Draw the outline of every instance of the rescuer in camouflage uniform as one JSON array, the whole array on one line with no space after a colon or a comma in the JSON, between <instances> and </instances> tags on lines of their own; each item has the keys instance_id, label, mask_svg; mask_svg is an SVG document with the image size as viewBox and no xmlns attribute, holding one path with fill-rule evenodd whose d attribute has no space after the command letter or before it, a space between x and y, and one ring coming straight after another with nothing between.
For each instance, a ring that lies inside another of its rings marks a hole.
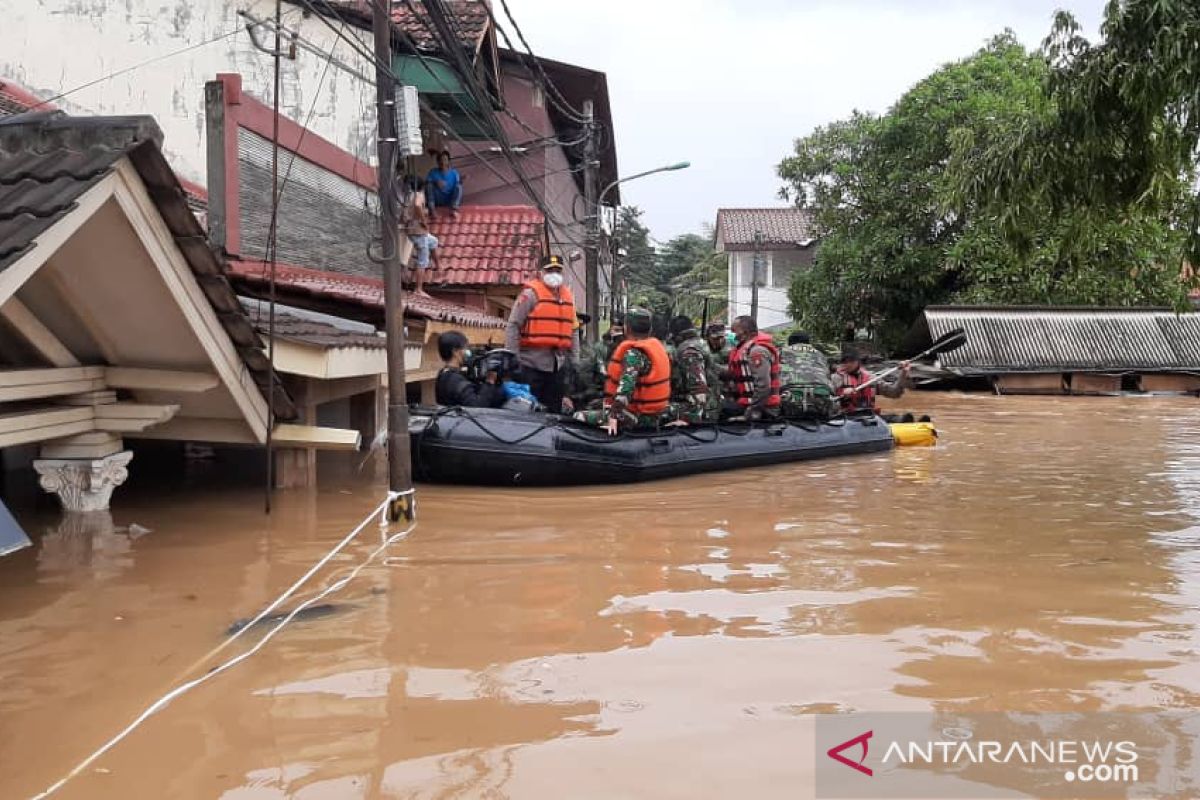
<instances>
[{"instance_id":1,"label":"rescuer in camouflage uniform","mask_svg":"<svg viewBox=\"0 0 1200 800\"><path fill-rule=\"evenodd\" d=\"M721 396L719 370L691 319L686 316L677 316L670 322L670 331L674 345L671 376L671 405L666 415L672 420L692 424L718 421L721 410Z\"/></svg>"},{"instance_id":2,"label":"rescuer in camouflage uniform","mask_svg":"<svg viewBox=\"0 0 1200 800\"><path fill-rule=\"evenodd\" d=\"M798 331L789 335L786 346L781 349L781 409L783 416L791 418L829 418L835 413L837 405L833 397L832 383L827 356L811 344L808 333Z\"/></svg>"},{"instance_id":3,"label":"rescuer in camouflage uniform","mask_svg":"<svg viewBox=\"0 0 1200 800\"><path fill-rule=\"evenodd\" d=\"M608 329L599 341L584 349L581 355L576 401L577 408L599 407L603 397L607 366L613 352L624 338L624 315L615 315Z\"/></svg>"},{"instance_id":4,"label":"rescuer in camouflage uniform","mask_svg":"<svg viewBox=\"0 0 1200 800\"><path fill-rule=\"evenodd\" d=\"M656 428L663 417L659 414L651 415L633 413L629 407L640 377L647 375L651 370L651 361L639 348L629 348L621 360L621 370L614 397L604 408L578 412L573 416L576 420L608 429L610 433L615 433L618 428ZM643 308L633 308L625 315L625 323L630 335L635 339L643 338L650 339L652 314Z\"/></svg>"},{"instance_id":5,"label":"rescuer in camouflage uniform","mask_svg":"<svg viewBox=\"0 0 1200 800\"><path fill-rule=\"evenodd\" d=\"M726 327L723 322L710 323L705 331L705 342L708 352L719 369L727 367L730 350L726 333Z\"/></svg>"}]
</instances>

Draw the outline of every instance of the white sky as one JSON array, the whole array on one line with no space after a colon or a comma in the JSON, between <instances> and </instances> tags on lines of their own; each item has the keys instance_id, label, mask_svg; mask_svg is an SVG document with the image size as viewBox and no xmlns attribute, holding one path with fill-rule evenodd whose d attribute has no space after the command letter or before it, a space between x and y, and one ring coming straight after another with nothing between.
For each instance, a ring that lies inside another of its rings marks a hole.
<instances>
[{"instance_id":1,"label":"white sky","mask_svg":"<svg viewBox=\"0 0 1200 800\"><path fill-rule=\"evenodd\" d=\"M692 162L690 170L654 175L622 187L622 202L642 207L653 236L660 241L714 221L717 207L781 205L775 167L791 150L794 139L857 109L881 112L913 84L944 63L967 56L994 35L1010 27L1027 46L1037 47L1048 32L1056 8L1071 10L1092 37L1098 28L1105 0L606 0L586 3L575 0L507 0L536 54L607 72L621 174L627 175L684 159ZM499 20L505 21L498 0L494 4Z\"/></svg>"}]
</instances>

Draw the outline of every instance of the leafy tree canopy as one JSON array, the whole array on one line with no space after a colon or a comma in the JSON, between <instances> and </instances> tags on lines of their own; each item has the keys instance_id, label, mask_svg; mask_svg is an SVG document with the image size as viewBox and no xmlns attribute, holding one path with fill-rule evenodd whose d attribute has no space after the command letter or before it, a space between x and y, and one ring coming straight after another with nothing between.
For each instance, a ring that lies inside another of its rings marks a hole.
<instances>
[{"instance_id":1,"label":"leafy tree canopy","mask_svg":"<svg viewBox=\"0 0 1200 800\"><path fill-rule=\"evenodd\" d=\"M642 211L635 207L623 207L619 210L614 236L618 245L627 252L621 260L621 271L628 289L628 297L631 304L645 306L664 316L687 314L700 320L705 297L710 297L709 314L714 315L725 307L727 290L725 258L714 251L712 230L676 236L655 249L651 244L649 231L641 222Z\"/></svg>"},{"instance_id":2,"label":"leafy tree canopy","mask_svg":"<svg viewBox=\"0 0 1200 800\"><path fill-rule=\"evenodd\" d=\"M1051 83L1053 68L1045 56L1028 52L1007 32L967 59L947 65L917 84L883 115L856 113L796 141L795 152L778 166L787 197L812 211L821 242L813 269L796 273L789 291L790 311L804 326L823 336L833 336L851 321L872 327L885 343L895 342L927 304L958 302L1076 304L1130 304L1176 302L1183 295L1179 273L1179 237L1172 227L1174 205L1122 207L1121 214L1098 215L1075 207L1059 208L1039 191L1000 200L992 185L974 178L980 160L1023 132L1046 124L1058 114ZM1020 246L1014 246L1012 206L1021 209Z\"/></svg>"}]
</instances>

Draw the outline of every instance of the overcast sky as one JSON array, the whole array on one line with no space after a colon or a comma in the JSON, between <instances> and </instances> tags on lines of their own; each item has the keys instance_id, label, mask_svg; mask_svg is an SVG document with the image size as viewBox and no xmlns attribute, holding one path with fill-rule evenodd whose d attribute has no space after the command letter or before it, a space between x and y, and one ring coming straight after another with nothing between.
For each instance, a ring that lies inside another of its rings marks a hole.
<instances>
[{"instance_id":1,"label":"overcast sky","mask_svg":"<svg viewBox=\"0 0 1200 800\"><path fill-rule=\"evenodd\" d=\"M647 177L623 186L623 202L641 207L654 237L660 240L713 223L717 207L780 206L775 165L791 151L794 139L857 109L881 112L911 86L940 65L967 56L994 35L1010 27L1027 46L1038 46L1048 32L1056 9L1072 10L1091 36L1098 28L1105 0L608 0L584 3L574 0L507 0L536 54L607 72L622 176L681 160L691 160L690 170Z\"/></svg>"}]
</instances>

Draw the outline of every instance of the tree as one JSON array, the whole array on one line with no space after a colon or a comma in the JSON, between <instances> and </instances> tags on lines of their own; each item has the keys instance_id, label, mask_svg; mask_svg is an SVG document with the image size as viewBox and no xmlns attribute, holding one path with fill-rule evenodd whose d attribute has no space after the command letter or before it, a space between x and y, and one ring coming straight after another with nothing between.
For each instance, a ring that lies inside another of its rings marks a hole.
<instances>
[{"instance_id":1,"label":"tree","mask_svg":"<svg viewBox=\"0 0 1200 800\"><path fill-rule=\"evenodd\" d=\"M703 310L703 296L717 297L718 301L710 304L710 314L714 314L725 305L725 263L714 250L713 237L710 231L699 234L684 234L674 237L656 250L650 244L650 232L640 221L642 212L635 207L622 207L619 211L614 236L616 243L627 252L622 259L621 273L626 280L631 304L644 306L661 315L689 314L699 318Z\"/></svg>"},{"instance_id":2,"label":"tree","mask_svg":"<svg viewBox=\"0 0 1200 800\"><path fill-rule=\"evenodd\" d=\"M1183 254L1195 263L1200 252L1200 200L1195 190L1200 120L1200 6L1192 0L1114 0L1106 6L1102 43L1089 43L1072 16L1061 11L1042 49L1050 65L1045 86L1056 113L1026 121L1008 136L988 138L958 154L963 192L991 198L991 207L1001 216L1008 241L1020 249L1027 245L1022 234L1032 215L1045 208L1083 221L1155 215L1174 218L1185 235ZM1184 287L1175 287L1180 300Z\"/></svg>"},{"instance_id":3,"label":"tree","mask_svg":"<svg viewBox=\"0 0 1200 800\"><path fill-rule=\"evenodd\" d=\"M1178 238L1171 228L1172 217L1156 208L1127 208L1121 217L1102 217L1069 209L1055 213L1043 197L1032 195L1014 200L1021 208L1023 246L1012 247L1010 212L998 207L987 185L966 179L979 155L1054 116L1056 109L1048 84L1051 68L1045 56L1029 53L1007 32L967 59L947 65L917 84L882 116L857 113L797 141L794 155L781 162L778 173L786 182L785 195L812 211L821 242L813 269L797 273L789 290L790 311L804 326L823 336L833 336L850 321L873 328L885 344L896 342L926 305L955 302L1074 304L1133 304L1176 297L1179 268L1166 266Z\"/></svg>"}]
</instances>

